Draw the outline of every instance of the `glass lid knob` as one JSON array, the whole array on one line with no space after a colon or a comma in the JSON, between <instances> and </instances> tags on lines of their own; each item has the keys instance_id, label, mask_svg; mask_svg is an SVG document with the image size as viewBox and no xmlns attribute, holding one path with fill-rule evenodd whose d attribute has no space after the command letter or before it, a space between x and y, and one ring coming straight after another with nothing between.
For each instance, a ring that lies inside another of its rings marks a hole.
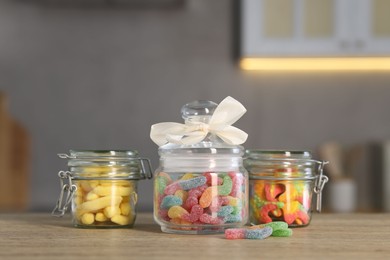
<instances>
[{"instance_id":1,"label":"glass lid knob","mask_svg":"<svg viewBox=\"0 0 390 260\"><path fill-rule=\"evenodd\" d=\"M212 116L218 104L214 102L205 100L198 100L186 104L181 108L181 112L182 118L186 120L190 118L197 117L208 117Z\"/></svg>"}]
</instances>

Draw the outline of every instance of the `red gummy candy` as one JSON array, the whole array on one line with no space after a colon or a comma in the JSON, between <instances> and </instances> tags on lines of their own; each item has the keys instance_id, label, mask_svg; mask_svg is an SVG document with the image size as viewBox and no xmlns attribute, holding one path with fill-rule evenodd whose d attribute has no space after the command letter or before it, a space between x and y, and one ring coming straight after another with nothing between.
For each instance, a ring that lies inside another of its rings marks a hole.
<instances>
[{"instance_id":1,"label":"red gummy candy","mask_svg":"<svg viewBox=\"0 0 390 260\"><path fill-rule=\"evenodd\" d=\"M270 212L277 209L277 205L273 204L266 204L261 208L259 216L262 223L268 223L273 221L269 215Z\"/></svg>"}]
</instances>

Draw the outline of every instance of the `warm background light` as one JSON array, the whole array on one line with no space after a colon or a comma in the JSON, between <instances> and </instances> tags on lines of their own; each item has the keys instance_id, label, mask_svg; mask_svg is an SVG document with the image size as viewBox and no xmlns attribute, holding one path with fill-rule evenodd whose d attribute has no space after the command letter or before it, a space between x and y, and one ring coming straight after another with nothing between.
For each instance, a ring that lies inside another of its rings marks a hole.
<instances>
[{"instance_id":1,"label":"warm background light","mask_svg":"<svg viewBox=\"0 0 390 260\"><path fill-rule=\"evenodd\" d=\"M241 69L246 70L273 71L346 71L377 71L390 70L390 57L350 57L328 58L319 58L312 57L308 58L244 58L240 60L240 65Z\"/></svg>"}]
</instances>

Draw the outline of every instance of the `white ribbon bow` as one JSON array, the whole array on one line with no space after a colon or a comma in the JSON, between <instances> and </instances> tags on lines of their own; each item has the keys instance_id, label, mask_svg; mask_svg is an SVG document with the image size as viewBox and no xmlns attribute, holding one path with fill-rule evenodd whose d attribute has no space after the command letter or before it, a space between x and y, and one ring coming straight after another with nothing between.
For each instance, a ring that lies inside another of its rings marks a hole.
<instances>
[{"instance_id":1,"label":"white ribbon bow","mask_svg":"<svg viewBox=\"0 0 390 260\"><path fill-rule=\"evenodd\" d=\"M161 146L167 143L171 143L188 145L195 144L202 141L207 135L209 133L215 134L225 142L232 145L236 145L244 143L248 136L245 132L231 125L237 121L246 111L245 107L239 102L233 98L228 96L216 108L208 124L200 122L186 122L186 124L182 124L173 122L165 122L152 125L151 128L150 137L157 145Z\"/></svg>"}]
</instances>

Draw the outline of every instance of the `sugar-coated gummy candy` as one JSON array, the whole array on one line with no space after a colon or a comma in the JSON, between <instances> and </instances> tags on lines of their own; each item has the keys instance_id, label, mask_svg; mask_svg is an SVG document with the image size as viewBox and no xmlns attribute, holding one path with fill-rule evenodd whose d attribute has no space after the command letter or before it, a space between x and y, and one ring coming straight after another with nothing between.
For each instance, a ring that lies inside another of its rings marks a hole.
<instances>
[{"instance_id":1,"label":"sugar-coated gummy candy","mask_svg":"<svg viewBox=\"0 0 390 260\"><path fill-rule=\"evenodd\" d=\"M288 237L292 236L293 231L291 230L293 229L287 228L289 229L285 229L275 230L272 234L272 236L277 237Z\"/></svg>"},{"instance_id":2,"label":"sugar-coated gummy candy","mask_svg":"<svg viewBox=\"0 0 390 260\"><path fill-rule=\"evenodd\" d=\"M183 202L181 198L173 195L168 195L164 197L160 205L160 208L164 209L168 209L172 207L173 206L179 206L183 204Z\"/></svg>"},{"instance_id":3,"label":"sugar-coated gummy candy","mask_svg":"<svg viewBox=\"0 0 390 260\"><path fill-rule=\"evenodd\" d=\"M183 190L179 190L175 192L174 195L178 197L183 201L181 202L185 202L188 197L188 192Z\"/></svg>"},{"instance_id":4,"label":"sugar-coated gummy candy","mask_svg":"<svg viewBox=\"0 0 390 260\"><path fill-rule=\"evenodd\" d=\"M243 175L239 174L237 174L233 172L234 173L229 173L230 178L231 176L232 182L232 189L229 195L234 196L238 196L242 189L242 186L244 182L244 178Z\"/></svg>"},{"instance_id":5,"label":"sugar-coated gummy candy","mask_svg":"<svg viewBox=\"0 0 390 260\"><path fill-rule=\"evenodd\" d=\"M245 237L246 230L243 228L230 228L225 230L225 237L228 239L244 239Z\"/></svg>"},{"instance_id":6,"label":"sugar-coated gummy candy","mask_svg":"<svg viewBox=\"0 0 390 260\"><path fill-rule=\"evenodd\" d=\"M264 239L268 237L272 234L272 228L267 226L266 227L259 229L261 228L256 229L238 228L226 229L225 232L225 237L228 239Z\"/></svg>"},{"instance_id":7,"label":"sugar-coated gummy candy","mask_svg":"<svg viewBox=\"0 0 390 260\"><path fill-rule=\"evenodd\" d=\"M268 226L269 226L273 228L274 231L279 230L287 229L288 228L288 224L286 222L280 221L273 221L275 222L271 222L263 225Z\"/></svg>"},{"instance_id":8,"label":"sugar-coated gummy candy","mask_svg":"<svg viewBox=\"0 0 390 260\"><path fill-rule=\"evenodd\" d=\"M166 222L170 222L176 224L170 228L185 230L189 228L192 230L201 230L206 223L208 229L212 229L211 225L221 225L227 223L230 227L234 223L242 223L247 213L244 210L245 196L246 198L244 180L242 173L236 180L235 177L236 173L232 172L228 173L221 173L207 172L200 175L193 173L187 173L181 174L178 180L172 182L164 188L163 194L155 186L155 212L157 219ZM155 182L156 186L160 185L156 180ZM176 225L184 225L181 228ZM169 223L165 224L169 227Z\"/></svg>"},{"instance_id":9,"label":"sugar-coated gummy candy","mask_svg":"<svg viewBox=\"0 0 390 260\"><path fill-rule=\"evenodd\" d=\"M206 177L207 181L206 180L207 185L212 186L214 186L221 185L223 181L222 178L219 177L217 173L214 173L209 172L202 174Z\"/></svg>"},{"instance_id":10,"label":"sugar-coated gummy candy","mask_svg":"<svg viewBox=\"0 0 390 260\"><path fill-rule=\"evenodd\" d=\"M209 207L212 201L213 197L218 195L218 191L217 187L219 186L210 186L212 187L208 187L202 194L199 200L199 204L204 208L205 208Z\"/></svg>"},{"instance_id":11,"label":"sugar-coated gummy candy","mask_svg":"<svg viewBox=\"0 0 390 260\"><path fill-rule=\"evenodd\" d=\"M228 195L230 194L232 190L233 184L231 177L229 175L225 175L223 178L223 182L222 185L217 186L218 188L218 195Z\"/></svg>"},{"instance_id":12,"label":"sugar-coated gummy candy","mask_svg":"<svg viewBox=\"0 0 390 260\"><path fill-rule=\"evenodd\" d=\"M212 216L206 213L205 213L201 215L199 219L202 222L206 224L215 224L213 225L223 224L224 222L224 220L220 218Z\"/></svg>"},{"instance_id":13,"label":"sugar-coated gummy candy","mask_svg":"<svg viewBox=\"0 0 390 260\"><path fill-rule=\"evenodd\" d=\"M171 206L173 207L169 208L168 212L168 216L171 218L181 218L179 219L183 218L184 215L188 215L190 213L180 206Z\"/></svg>"},{"instance_id":14,"label":"sugar-coated gummy candy","mask_svg":"<svg viewBox=\"0 0 390 260\"><path fill-rule=\"evenodd\" d=\"M163 194L165 189L168 184L168 179L162 176L157 176L156 179L156 184L157 190L159 194Z\"/></svg>"},{"instance_id":15,"label":"sugar-coated gummy candy","mask_svg":"<svg viewBox=\"0 0 390 260\"><path fill-rule=\"evenodd\" d=\"M189 190L193 188L195 188L201 186L205 184L207 180L205 176L201 176L190 179L181 181L178 182L183 190Z\"/></svg>"},{"instance_id":16,"label":"sugar-coated gummy candy","mask_svg":"<svg viewBox=\"0 0 390 260\"><path fill-rule=\"evenodd\" d=\"M241 214L238 214L236 215L231 214L224 217L224 222L229 223L241 222L242 221L242 217Z\"/></svg>"},{"instance_id":17,"label":"sugar-coated gummy candy","mask_svg":"<svg viewBox=\"0 0 390 260\"><path fill-rule=\"evenodd\" d=\"M164 189L164 193L168 195L170 195L174 194L177 190L181 189L184 190L188 190L201 186L205 184L207 180L205 176L200 176L191 179L185 180L180 180L169 185Z\"/></svg>"},{"instance_id":18,"label":"sugar-coated gummy candy","mask_svg":"<svg viewBox=\"0 0 390 260\"><path fill-rule=\"evenodd\" d=\"M311 186L310 182L302 181L298 181L282 180L278 181L256 180L251 185L251 192L252 192L250 200L251 212L251 224L257 224L266 223L274 221L284 221L290 226L298 226L307 225L310 221L311 191ZM299 172L297 168L286 168L282 167L279 169L275 169L274 172L275 176L286 177L293 176L297 177L302 176L303 173Z\"/></svg>"},{"instance_id":19,"label":"sugar-coated gummy candy","mask_svg":"<svg viewBox=\"0 0 390 260\"><path fill-rule=\"evenodd\" d=\"M220 217L225 217L231 214L232 213L234 208L233 207L233 206L228 205L226 206L222 206L218 212L217 211L217 216Z\"/></svg>"},{"instance_id":20,"label":"sugar-coated gummy candy","mask_svg":"<svg viewBox=\"0 0 390 260\"><path fill-rule=\"evenodd\" d=\"M198 204L198 199L195 197L191 196L191 197L189 196L185 202L184 207L184 208L189 209L190 209L194 206Z\"/></svg>"},{"instance_id":21,"label":"sugar-coated gummy candy","mask_svg":"<svg viewBox=\"0 0 390 260\"><path fill-rule=\"evenodd\" d=\"M200 217L204 212L203 208L199 205L194 205L191 209L191 210L190 214L183 214L182 219L187 221L191 223L193 223L199 220Z\"/></svg>"},{"instance_id":22,"label":"sugar-coated gummy candy","mask_svg":"<svg viewBox=\"0 0 390 260\"><path fill-rule=\"evenodd\" d=\"M246 232L245 237L248 239L263 239L268 237L271 236L272 232L273 232L272 227L267 226L261 229L247 229Z\"/></svg>"}]
</instances>

